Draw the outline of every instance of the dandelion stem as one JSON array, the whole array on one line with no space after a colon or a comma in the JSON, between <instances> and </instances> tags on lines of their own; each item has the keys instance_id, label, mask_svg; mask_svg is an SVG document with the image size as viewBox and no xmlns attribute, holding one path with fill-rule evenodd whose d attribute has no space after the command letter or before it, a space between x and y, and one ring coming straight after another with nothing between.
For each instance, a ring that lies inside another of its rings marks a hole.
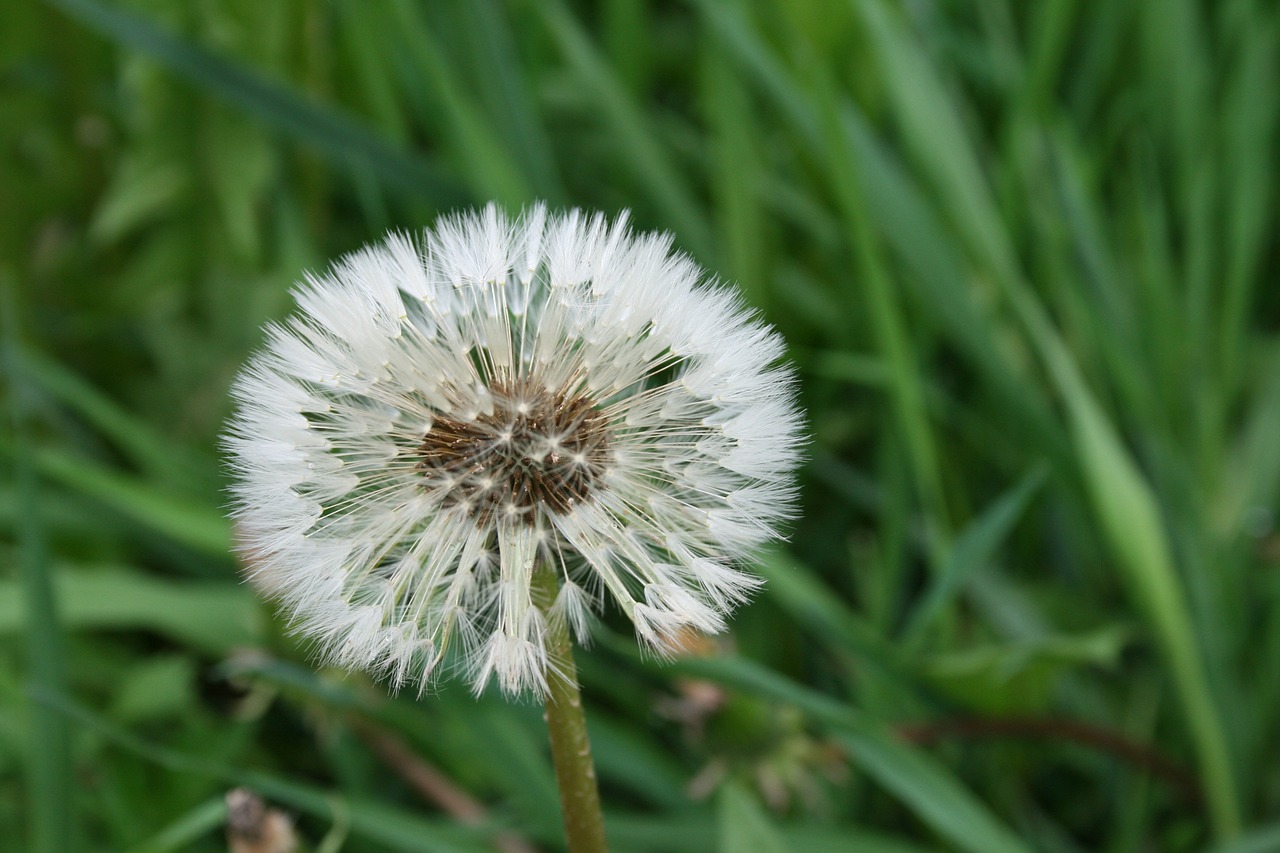
<instances>
[{"instance_id":1,"label":"dandelion stem","mask_svg":"<svg viewBox=\"0 0 1280 853\"><path fill-rule=\"evenodd\" d=\"M606 853L607 849L596 777L577 678L568 626L564 619L553 618L548 614L559 584L553 571L541 568L534 573L532 588L534 600L548 617L547 647L549 655L547 679L548 687L545 709L553 761L559 789L566 836L570 853Z\"/></svg>"}]
</instances>

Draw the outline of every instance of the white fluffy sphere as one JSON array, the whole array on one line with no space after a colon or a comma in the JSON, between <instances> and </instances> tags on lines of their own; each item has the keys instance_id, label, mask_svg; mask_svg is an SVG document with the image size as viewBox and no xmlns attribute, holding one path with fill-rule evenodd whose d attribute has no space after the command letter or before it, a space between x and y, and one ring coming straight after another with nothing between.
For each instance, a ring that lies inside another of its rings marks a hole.
<instances>
[{"instance_id":1,"label":"white fluffy sphere","mask_svg":"<svg viewBox=\"0 0 1280 853\"><path fill-rule=\"evenodd\" d=\"M238 407L225 440L234 473L235 510L249 573L332 663L388 674L395 683L426 682L443 661L463 669L478 691L494 676L506 692L545 691L547 619L564 619L583 640L592 614L610 598L631 618L641 642L660 652L672 649L682 630L721 631L726 614L760 583L738 565L794 511L792 475L800 455L802 422L779 335L745 311L733 291L703 282L703 272L663 235L630 233L624 216L611 224L601 215L550 215L540 205L511 220L492 207L443 219L418 242L400 234L351 255L297 289L298 314L268 331L268 342L245 366L233 388ZM547 613L535 606L529 588L534 571L555 572L559 593Z\"/></svg>"}]
</instances>

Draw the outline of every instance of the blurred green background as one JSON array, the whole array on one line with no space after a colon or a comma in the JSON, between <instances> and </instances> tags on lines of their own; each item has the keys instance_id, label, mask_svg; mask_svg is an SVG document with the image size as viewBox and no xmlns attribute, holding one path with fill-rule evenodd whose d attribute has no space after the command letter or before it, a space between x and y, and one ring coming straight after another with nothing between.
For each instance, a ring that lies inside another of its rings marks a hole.
<instances>
[{"instance_id":1,"label":"blurred green background","mask_svg":"<svg viewBox=\"0 0 1280 853\"><path fill-rule=\"evenodd\" d=\"M802 518L788 544L760 559L770 586L736 618L731 636L670 667L639 659L628 636L608 630L580 660L612 840L617 851L1260 851L1280 849L1280 310L1277 209L1280 7L1267 0L981 0L754 2L747 0L444 0L15 0L0 15L0 246L6 416L0 428L0 849L7 851L223 851L224 792L246 784L295 816L310 851L561 850L558 810L538 707L470 696L463 684L394 697L362 676L314 670L303 647L237 579L216 444L233 372L260 340L260 325L289 311L292 282L392 227L419 229L444 210L494 199L513 208L534 199L633 214L741 289L790 341L813 431Z\"/></svg>"}]
</instances>

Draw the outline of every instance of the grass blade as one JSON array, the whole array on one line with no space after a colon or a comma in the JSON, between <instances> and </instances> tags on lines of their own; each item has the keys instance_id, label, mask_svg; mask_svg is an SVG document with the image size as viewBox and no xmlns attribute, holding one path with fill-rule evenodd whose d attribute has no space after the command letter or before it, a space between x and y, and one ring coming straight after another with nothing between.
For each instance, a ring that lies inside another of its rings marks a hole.
<instances>
[{"instance_id":1,"label":"grass blade","mask_svg":"<svg viewBox=\"0 0 1280 853\"><path fill-rule=\"evenodd\" d=\"M471 197L449 177L433 165L387 142L345 113L300 98L295 92L219 57L201 47L167 33L142 18L94 0L44 0L106 38L152 58L205 91L241 109L264 124L319 149L338 164L356 166L377 176L388 189L441 208L465 204Z\"/></svg>"},{"instance_id":2,"label":"grass blade","mask_svg":"<svg viewBox=\"0 0 1280 853\"><path fill-rule=\"evenodd\" d=\"M199 477L200 466L196 456L184 452L157 430L62 364L42 354L29 351L23 354L23 362L31 378L40 388L77 413L121 450L142 470L156 479L164 479L176 485L189 484L193 478Z\"/></svg>"},{"instance_id":3,"label":"grass blade","mask_svg":"<svg viewBox=\"0 0 1280 853\"><path fill-rule=\"evenodd\" d=\"M976 571L989 562L997 548L1007 537L1046 478L1046 470L1043 466L1035 469L994 503L958 537L944 567L908 618L903 634L904 641L909 645L918 638L962 588L966 580Z\"/></svg>"},{"instance_id":4,"label":"grass blade","mask_svg":"<svg viewBox=\"0 0 1280 853\"><path fill-rule=\"evenodd\" d=\"M792 704L819 720L847 747L850 759L955 847L973 853L1024 853L1029 849L959 781L924 751L898 740L880 726L868 720L854 710L744 659L710 659L680 662L679 669L757 695Z\"/></svg>"},{"instance_id":5,"label":"grass blade","mask_svg":"<svg viewBox=\"0 0 1280 853\"><path fill-rule=\"evenodd\" d=\"M214 582L194 581L178 582L146 575L137 570L110 566L88 568L58 565L50 574L61 612L60 627L67 631L148 630L214 655L225 655L238 647L250 644L260 637L261 608L248 588L231 580ZM15 585L0 580L0 635L18 632L24 624L23 605Z\"/></svg>"},{"instance_id":6,"label":"grass blade","mask_svg":"<svg viewBox=\"0 0 1280 853\"><path fill-rule=\"evenodd\" d=\"M791 849L754 797L736 782L729 782L722 787L719 793L719 848L722 853L788 853Z\"/></svg>"},{"instance_id":7,"label":"grass blade","mask_svg":"<svg viewBox=\"0 0 1280 853\"><path fill-rule=\"evenodd\" d=\"M931 694L916 676L911 663L898 647L887 639L864 618L843 606L810 571L777 553L763 555L757 566L767 580L770 595L799 625L803 625L834 647L856 656L896 682L905 690L933 702L941 700Z\"/></svg>"},{"instance_id":8,"label":"grass blade","mask_svg":"<svg viewBox=\"0 0 1280 853\"><path fill-rule=\"evenodd\" d=\"M201 803L177 819L151 838L131 849L127 853L170 853L189 849L191 845L200 839L221 831L227 816L227 808L223 797L215 797Z\"/></svg>"},{"instance_id":9,"label":"grass blade","mask_svg":"<svg viewBox=\"0 0 1280 853\"><path fill-rule=\"evenodd\" d=\"M1174 568L1153 494L1091 391L1040 302L1027 286L963 125L945 94L940 79L923 52L877 2L854 2L872 40L908 143L948 204L951 224L964 236L974 255L988 267L1027 329L1029 341L1039 352L1068 411L1076 458L1101 524L1129 588L1145 614L1167 659L1197 751L1216 832L1226 838L1240 830L1240 806L1221 714L1214 702L1183 590ZM947 145L935 144L938 137L948 139Z\"/></svg>"},{"instance_id":10,"label":"grass blade","mask_svg":"<svg viewBox=\"0 0 1280 853\"><path fill-rule=\"evenodd\" d=\"M31 691L64 691L67 682L65 651L60 617L49 568L48 552L41 516L38 476L26 443L27 411L31 388L19 351L17 305L12 279L0 276L0 295L5 337L4 370L10 391L9 415L14 443L13 468L22 508L13 536L18 543L19 595L9 597L25 611L23 630L26 650L27 680ZM29 734L27 754L29 829L30 853L60 853L73 849L74 817L71 792L75 791L70 750L70 737L66 721L30 705L27 722Z\"/></svg>"},{"instance_id":11,"label":"grass blade","mask_svg":"<svg viewBox=\"0 0 1280 853\"><path fill-rule=\"evenodd\" d=\"M791 77L773 52L733 5L700 0L689 0L697 7L709 30L789 123L815 157L831 161L837 170L856 164L858 188L867 208L873 211L879 230L899 261L914 274L901 281L915 291L918 303L965 352L1002 399L1005 409L1024 423L1041 445L1050 443L1054 460L1066 454L1065 442L1049 414L1038 387L1029 380L1023 361L1002 344L1010 335L998 326L965 277L962 249L926 201L925 194L873 132L866 118L847 100L838 105L845 138L834 154L813 97Z\"/></svg>"},{"instance_id":12,"label":"grass blade","mask_svg":"<svg viewBox=\"0 0 1280 853\"><path fill-rule=\"evenodd\" d=\"M1222 716L1211 690L1182 586L1175 570L1157 504L1148 484L1056 337L1042 338L1052 372L1067 405L1082 472L1100 522L1128 586L1145 615L1168 662L1186 720L1197 749L1206 795L1217 834L1225 839L1239 833L1241 826L1240 805Z\"/></svg>"},{"instance_id":13,"label":"grass blade","mask_svg":"<svg viewBox=\"0 0 1280 853\"><path fill-rule=\"evenodd\" d=\"M760 182L767 171L760 162L754 116L744 86L722 50L707 51L700 76L701 95L711 132L712 193L718 230L721 264L731 278L735 279L751 304L767 312L770 276L766 261L769 231L764 226L764 213L759 201L762 196Z\"/></svg>"},{"instance_id":14,"label":"grass blade","mask_svg":"<svg viewBox=\"0 0 1280 853\"><path fill-rule=\"evenodd\" d=\"M1274 853L1280 849L1280 823L1272 823L1262 827L1254 829L1230 842L1218 845L1212 848L1208 853Z\"/></svg>"},{"instance_id":15,"label":"grass blade","mask_svg":"<svg viewBox=\"0 0 1280 853\"><path fill-rule=\"evenodd\" d=\"M819 87L822 93L824 128L827 135L828 165L853 250L859 265L876 341L890 376L889 393L894 413L904 436L917 497L925 508L927 544L931 567L937 576L942 570L950 550L951 526L942 480L941 460L926 411L919 369L896 289L892 286L882 244L868 219L871 209L863 193L858 171L846 154L836 97L828 81L822 80Z\"/></svg>"},{"instance_id":16,"label":"grass blade","mask_svg":"<svg viewBox=\"0 0 1280 853\"><path fill-rule=\"evenodd\" d=\"M496 126L501 138L511 141L506 152L517 163L540 198L554 205L568 205L570 197L555 159L550 137L540 112L536 90L513 34L508 10L500 0L476 0L466 4L441 4L440 8L453 14L465 33L460 57L455 53L481 98L485 101L487 115Z\"/></svg>"},{"instance_id":17,"label":"grass blade","mask_svg":"<svg viewBox=\"0 0 1280 853\"><path fill-rule=\"evenodd\" d=\"M1004 826L965 788L925 752L902 743L883 731L868 728L836 734L836 739L845 744L854 762L913 811L921 819L958 848L976 853L1015 853L1030 850L1008 828Z\"/></svg>"},{"instance_id":18,"label":"grass blade","mask_svg":"<svg viewBox=\"0 0 1280 853\"><path fill-rule=\"evenodd\" d=\"M946 199L949 224L964 236L979 258L985 260L1005 281L1015 278L1016 260L996 208L991 199L977 157L964 126L937 75L917 45L910 40L882 3L865 0L850 0L867 29L903 131L903 139L924 170L936 184L941 198Z\"/></svg>"},{"instance_id":19,"label":"grass blade","mask_svg":"<svg viewBox=\"0 0 1280 853\"><path fill-rule=\"evenodd\" d=\"M683 245L690 253L703 259L714 257L713 240L697 202L666 155L663 147L653 134L654 123L644 115L640 107L622 85L579 22L559 0L548 0L533 6L574 71L580 83L592 96L612 131L619 148L618 162L630 165L666 216Z\"/></svg>"},{"instance_id":20,"label":"grass blade","mask_svg":"<svg viewBox=\"0 0 1280 853\"><path fill-rule=\"evenodd\" d=\"M421 17L421 12L415 5L404 2L394 2L385 16L373 8L350 5L342 7L346 16L352 19L373 18L382 24L382 32L399 34L410 62L403 88L413 94L420 86L433 89L443 111L438 126L441 133L451 140L458 157L463 162L471 184L479 195L513 206L528 202L532 197L531 188L489 120L478 107L478 101L468 92L441 44Z\"/></svg>"},{"instance_id":21,"label":"grass blade","mask_svg":"<svg viewBox=\"0 0 1280 853\"><path fill-rule=\"evenodd\" d=\"M673 853L704 853L715 848L719 835L716 817L700 812L691 814L686 811L672 816L657 816L650 814L606 813L608 836L619 851L642 851L661 850ZM789 849L813 853L847 853L852 850L861 853L938 853L936 848L922 846L897 837L864 831L846 824L813 823L803 824L777 822L773 826Z\"/></svg>"},{"instance_id":22,"label":"grass blade","mask_svg":"<svg viewBox=\"0 0 1280 853\"><path fill-rule=\"evenodd\" d=\"M389 849L406 853L481 853L489 849L482 839L485 828L463 828L449 822L427 820L407 811L371 801L344 797L339 794L273 774L238 769L149 743L118 727L62 695L42 692L35 697L54 713L46 715L73 720L79 725L102 736L116 745L149 761L176 772L212 778L231 785L248 787L266 798L329 822L347 822L352 835L380 843Z\"/></svg>"},{"instance_id":23,"label":"grass blade","mask_svg":"<svg viewBox=\"0 0 1280 853\"><path fill-rule=\"evenodd\" d=\"M1249 320L1248 310L1253 302L1254 290L1263 278L1258 274L1275 216L1268 213L1268 204L1274 205L1277 130L1280 125L1280 110L1270 93L1280 71L1280 15L1273 14L1261 25L1244 35L1235 70L1223 99L1222 146L1227 153L1223 158L1227 221L1221 323L1218 336L1221 346L1222 382L1228 393L1234 391L1245 350Z\"/></svg>"},{"instance_id":24,"label":"grass blade","mask_svg":"<svg viewBox=\"0 0 1280 853\"><path fill-rule=\"evenodd\" d=\"M72 489L91 496L123 514L174 539L195 550L223 558L228 556L231 540L230 526L226 519L214 509L167 495L147 485L144 481L117 472L83 458L56 449L41 449L33 455L40 472Z\"/></svg>"}]
</instances>

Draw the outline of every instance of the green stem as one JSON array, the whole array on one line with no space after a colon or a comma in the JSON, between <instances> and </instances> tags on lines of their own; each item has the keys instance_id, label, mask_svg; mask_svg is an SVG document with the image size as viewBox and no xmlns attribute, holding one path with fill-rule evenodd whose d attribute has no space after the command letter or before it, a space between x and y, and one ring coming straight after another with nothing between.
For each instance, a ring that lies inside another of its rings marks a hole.
<instances>
[{"instance_id":1,"label":"green stem","mask_svg":"<svg viewBox=\"0 0 1280 853\"><path fill-rule=\"evenodd\" d=\"M549 613L558 585L554 572L544 569L535 570L532 584L535 601L547 616L548 686L545 708L553 762L556 774L569 853L608 853L596 777L577 678L568 626L563 619L552 618Z\"/></svg>"}]
</instances>

